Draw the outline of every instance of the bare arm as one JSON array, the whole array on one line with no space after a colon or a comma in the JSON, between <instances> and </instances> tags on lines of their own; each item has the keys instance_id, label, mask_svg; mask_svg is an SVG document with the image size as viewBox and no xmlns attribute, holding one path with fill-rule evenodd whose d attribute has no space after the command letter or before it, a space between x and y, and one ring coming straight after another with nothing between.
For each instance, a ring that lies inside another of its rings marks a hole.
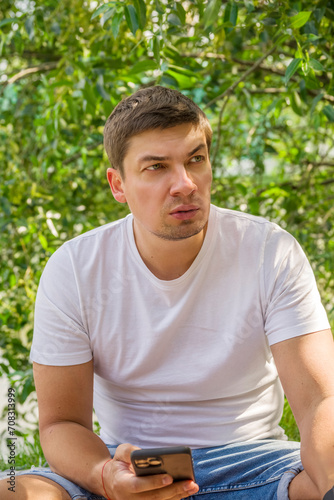
<instances>
[{"instance_id":1,"label":"bare arm","mask_svg":"<svg viewBox=\"0 0 334 500\"><path fill-rule=\"evenodd\" d=\"M101 475L103 465L110 457L107 447L92 429L93 401L93 361L83 364L63 367L49 366L34 363L34 375L39 406L40 434L41 442L45 456L52 470L98 495L105 496ZM138 478L134 475L130 463L130 453L135 447L129 444L122 444L117 450L114 459L106 464L104 471L104 481L107 493L112 500L123 500L139 498L156 498L177 500L188 496L198 490L197 485L190 481L171 484L171 478L166 475L160 475L144 478ZM168 479L168 486L163 482Z\"/></svg>"},{"instance_id":2,"label":"bare arm","mask_svg":"<svg viewBox=\"0 0 334 500\"><path fill-rule=\"evenodd\" d=\"M40 365L34 362L34 375L38 399L39 411L40 438L45 456L51 468L58 473L96 491L100 488L97 472L91 465L95 464L97 468L110 457L107 447L92 430L93 400L93 363L91 361L80 365L60 367Z\"/></svg>"},{"instance_id":3,"label":"bare arm","mask_svg":"<svg viewBox=\"0 0 334 500\"><path fill-rule=\"evenodd\" d=\"M313 333L278 343L272 346L272 351L282 385L295 417L301 436L301 459L306 472L315 484L322 496L334 485L334 343L330 329Z\"/></svg>"}]
</instances>

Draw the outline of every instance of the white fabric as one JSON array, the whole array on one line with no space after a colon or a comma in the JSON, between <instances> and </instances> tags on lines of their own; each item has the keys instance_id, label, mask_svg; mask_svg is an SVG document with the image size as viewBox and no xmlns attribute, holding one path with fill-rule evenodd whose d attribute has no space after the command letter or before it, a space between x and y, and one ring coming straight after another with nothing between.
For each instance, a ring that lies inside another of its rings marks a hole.
<instances>
[{"instance_id":1,"label":"white fabric","mask_svg":"<svg viewBox=\"0 0 334 500\"><path fill-rule=\"evenodd\" d=\"M182 444L196 448L271 437L285 438L278 424L282 415L283 394L269 346L286 339L328 328L329 324L317 290L312 270L302 250L293 237L276 225L258 217L211 206L208 228L202 248L188 271L178 279L167 281L158 280L144 264L136 248L132 227L132 215L82 235L64 244L50 259L43 273L37 296L34 337L31 358L38 363L63 366L87 362L94 356L95 374L94 405L101 427L101 437L108 444L127 442L144 447Z\"/></svg>"}]
</instances>

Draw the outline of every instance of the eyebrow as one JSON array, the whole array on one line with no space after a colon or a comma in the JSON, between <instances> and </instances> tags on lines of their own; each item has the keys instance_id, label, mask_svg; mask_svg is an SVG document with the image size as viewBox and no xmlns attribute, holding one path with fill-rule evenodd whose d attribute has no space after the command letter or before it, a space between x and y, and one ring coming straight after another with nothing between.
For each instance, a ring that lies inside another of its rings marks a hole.
<instances>
[{"instance_id":1,"label":"eyebrow","mask_svg":"<svg viewBox=\"0 0 334 500\"><path fill-rule=\"evenodd\" d=\"M162 156L150 155L146 155L138 159L140 163L144 162L157 161L166 161L171 159L171 157L169 156ZM205 143L201 143L186 155L189 157L196 153L198 151L204 148L206 148L206 144Z\"/></svg>"}]
</instances>

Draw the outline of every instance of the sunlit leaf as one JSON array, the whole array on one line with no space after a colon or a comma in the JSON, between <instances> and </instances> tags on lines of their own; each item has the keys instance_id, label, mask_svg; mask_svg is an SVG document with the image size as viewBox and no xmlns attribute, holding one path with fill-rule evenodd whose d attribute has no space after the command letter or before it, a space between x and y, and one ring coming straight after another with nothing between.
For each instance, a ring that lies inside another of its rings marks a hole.
<instances>
[{"instance_id":1,"label":"sunlit leaf","mask_svg":"<svg viewBox=\"0 0 334 500\"><path fill-rule=\"evenodd\" d=\"M2 19L0 22L0 28L4 27L5 26L19 21L19 18L14 17L12 18Z\"/></svg>"},{"instance_id":2,"label":"sunlit leaf","mask_svg":"<svg viewBox=\"0 0 334 500\"><path fill-rule=\"evenodd\" d=\"M323 112L326 117L330 122L334 122L334 107L332 105L328 104L323 108Z\"/></svg>"},{"instance_id":3,"label":"sunlit leaf","mask_svg":"<svg viewBox=\"0 0 334 500\"><path fill-rule=\"evenodd\" d=\"M138 21L140 29L142 29L145 27L146 23L146 13L147 9L146 4L144 0L134 0L134 5L136 10L137 16Z\"/></svg>"},{"instance_id":4,"label":"sunlit leaf","mask_svg":"<svg viewBox=\"0 0 334 500\"><path fill-rule=\"evenodd\" d=\"M113 7L109 6L113 4L109 3L108 3L103 5L102 5L96 9L94 13L92 14L91 19L92 20L94 19L101 14L107 11L112 10L113 10Z\"/></svg>"},{"instance_id":5,"label":"sunlit leaf","mask_svg":"<svg viewBox=\"0 0 334 500\"><path fill-rule=\"evenodd\" d=\"M224 22L229 22L234 26L236 25L238 14L238 6L236 2L234 1L229 1L226 6L224 16Z\"/></svg>"},{"instance_id":6,"label":"sunlit leaf","mask_svg":"<svg viewBox=\"0 0 334 500\"><path fill-rule=\"evenodd\" d=\"M221 0L209 0L209 2L205 10L203 20L205 30L208 26L209 26L213 24L216 20L222 4Z\"/></svg>"},{"instance_id":7,"label":"sunlit leaf","mask_svg":"<svg viewBox=\"0 0 334 500\"><path fill-rule=\"evenodd\" d=\"M287 85L287 84L291 78L295 73L300 66L302 61L302 59L300 58L296 58L292 60L288 66L285 73L285 85Z\"/></svg>"},{"instance_id":8,"label":"sunlit leaf","mask_svg":"<svg viewBox=\"0 0 334 500\"><path fill-rule=\"evenodd\" d=\"M325 69L323 65L317 60L313 58L310 58L309 61L310 64L313 69L317 71L325 71Z\"/></svg>"},{"instance_id":9,"label":"sunlit leaf","mask_svg":"<svg viewBox=\"0 0 334 500\"><path fill-rule=\"evenodd\" d=\"M137 14L135 9L133 5L128 5L124 7L125 16L127 24L132 33L135 35L137 31L139 28L139 24Z\"/></svg>"},{"instance_id":10,"label":"sunlit leaf","mask_svg":"<svg viewBox=\"0 0 334 500\"><path fill-rule=\"evenodd\" d=\"M117 38L119 31L120 24L123 18L123 13L119 12L121 13L116 13L113 17L111 24L111 30L114 37L115 38Z\"/></svg>"},{"instance_id":11,"label":"sunlit leaf","mask_svg":"<svg viewBox=\"0 0 334 500\"><path fill-rule=\"evenodd\" d=\"M153 60L144 60L137 63L129 70L129 74L132 75L144 72L153 70L157 68L157 63Z\"/></svg>"},{"instance_id":12,"label":"sunlit leaf","mask_svg":"<svg viewBox=\"0 0 334 500\"><path fill-rule=\"evenodd\" d=\"M108 10L103 14L103 15L100 21L101 26L103 27L106 22L114 15L116 9L112 8Z\"/></svg>"},{"instance_id":13,"label":"sunlit leaf","mask_svg":"<svg viewBox=\"0 0 334 500\"><path fill-rule=\"evenodd\" d=\"M308 21L312 13L311 11L304 11L300 12L296 15L291 17L290 20L289 27L292 28L297 29L305 25Z\"/></svg>"},{"instance_id":14,"label":"sunlit leaf","mask_svg":"<svg viewBox=\"0 0 334 500\"><path fill-rule=\"evenodd\" d=\"M184 8L181 3L177 2L176 4L176 8L178 16L181 22L181 24L185 24L186 20L186 12Z\"/></svg>"},{"instance_id":15,"label":"sunlit leaf","mask_svg":"<svg viewBox=\"0 0 334 500\"><path fill-rule=\"evenodd\" d=\"M312 105L310 111L311 115L313 113L318 103L319 102L320 102L323 97L323 94L321 93L315 97L312 102Z\"/></svg>"}]
</instances>

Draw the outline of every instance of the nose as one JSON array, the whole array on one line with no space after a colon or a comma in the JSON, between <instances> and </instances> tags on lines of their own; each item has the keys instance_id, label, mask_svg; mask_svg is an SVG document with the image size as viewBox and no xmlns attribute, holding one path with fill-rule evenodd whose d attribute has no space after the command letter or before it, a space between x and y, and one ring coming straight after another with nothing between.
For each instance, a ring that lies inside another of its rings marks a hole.
<instances>
[{"instance_id":1,"label":"nose","mask_svg":"<svg viewBox=\"0 0 334 500\"><path fill-rule=\"evenodd\" d=\"M170 189L170 195L175 196L182 195L187 196L198 189L196 184L195 184L186 168L183 166L174 169L172 173L172 179Z\"/></svg>"}]
</instances>

